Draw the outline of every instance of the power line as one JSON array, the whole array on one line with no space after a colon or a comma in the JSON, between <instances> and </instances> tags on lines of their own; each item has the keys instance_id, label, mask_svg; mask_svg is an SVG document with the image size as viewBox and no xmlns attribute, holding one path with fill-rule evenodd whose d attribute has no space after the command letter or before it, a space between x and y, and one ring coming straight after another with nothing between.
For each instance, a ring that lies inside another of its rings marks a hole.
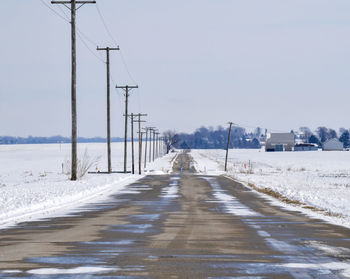
<instances>
[{"instance_id":1,"label":"power line","mask_svg":"<svg viewBox=\"0 0 350 279\"><path fill-rule=\"evenodd\" d=\"M54 9L46 3L45 2L44 0L40 0L41 3L48 8L59 17L65 21L69 23L70 23L70 21L64 17Z\"/></svg>"},{"instance_id":2,"label":"power line","mask_svg":"<svg viewBox=\"0 0 350 279\"><path fill-rule=\"evenodd\" d=\"M107 33L115 44L118 45L117 41L115 39L109 29L100 10L98 6L98 4L96 4L96 8L100 18Z\"/></svg>"},{"instance_id":3,"label":"power line","mask_svg":"<svg viewBox=\"0 0 350 279\"><path fill-rule=\"evenodd\" d=\"M95 6L100 18L107 33L110 38L114 43L114 44L118 45L118 44L107 25L105 20L100 9L99 8L97 2ZM122 62L129 77L134 84L138 84L133 77L126 62L126 60L123 54L122 50L119 51L119 52Z\"/></svg>"},{"instance_id":4,"label":"power line","mask_svg":"<svg viewBox=\"0 0 350 279\"><path fill-rule=\"evenodd\" d=\"M99 60L103 63L105 63L105 61L100 57L96 55L96 54L87 44L85 40L86 40L92 44L96 46L97 44L93 41L83 32L82 32L80 28L76 28L78 32L77 33L79 38L84 45L92 55L93 55ZM44 5L59 17L68 23L70 23L70 20L67 18L68 16L61 7L62 6L58 6L61 11L64 15L63 17L59 12L58 12L42 0L39 1Z\"/></svg>"},{"instance_id":5,"label":"power line","mask_svg":"<svg viewBox=\"0 0 350 279\"><path fill-rule=\"evenodd\" d=\"M92 55L96 57L98 60L104 64L105 64L105 61L98 56L87 44L80 33L79 29L76 30L78 31L77 34L80 40Z\"/></svg>"},{"instance_id":6,"label":"power line","mask_svg":"<svg viewBox=\"0 0 350 279\"><path fill-rule=\"evenodd\" d=\"M70 21L69 16L70 15L67 15L61 6L62 5L58 5L59 10L60 10L67 20Z\"/></svg>"},{"instance_id":7,"label":"power line","mask_svg":"<svg viewBox=\"0 0 350 279\"><path fill-rule=\"evenodd\" d=\"M133 83L137 84L137 83L131 74L129 69L128 67L122 51L119 52L119 53L123 64L128 74L130 79L131 79Z\"/></svg>"},{"instance_id":8,"label":"power line","mask_svg":"<svg viewBox=\"0 0 350 279\"><path fill-rule=\"evenodd\" d=\"M120 111L122 111L122 107L121 98L122 93L117 89L119 88L115 88L116 92L117 92L119 107L120 107ZM113 74L111 74L111 77L112 81L114 84L115 85L117 84L114 79L113 76Z\"/></svg>"}]
</instances>

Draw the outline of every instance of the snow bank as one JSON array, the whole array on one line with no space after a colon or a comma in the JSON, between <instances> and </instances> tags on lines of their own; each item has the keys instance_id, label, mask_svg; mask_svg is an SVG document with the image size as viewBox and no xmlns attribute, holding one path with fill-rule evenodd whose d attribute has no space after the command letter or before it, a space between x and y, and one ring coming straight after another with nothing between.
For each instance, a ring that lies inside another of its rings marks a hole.
<instances>
[{"instance_id":1,"label":"snow bank","mask_svg":"<svg viewBox=\"0 0 350 279\"><path fill-rule=\"evenodd\" d=\"M64 172L70 168L69 161L71 149L70 144L57 144L41 145L0 145L0 228L4 228L20 222L55 216L61 216L86 203L103 199L118 192L144 175L137 175L117 173L109 174L87 174L81 179L77 181L69 181L69 175ZM94 163L91 169L93 171L106 171L107 165L106 144L97 143L77 144L80 159L86 150ZM112 171L121 171L123 167L123 143L112 143ZM162 168L165 173L171 169L171 158L172 154L158 159L148 167L147 171L161 173ZM137 158L135 156L135 170L139 171ZM131 158L129 151L128 166L130 166ZM135 154L137 154L137 143L136 148ZM98 161L93 160L99 157Z\"/></svg>"},{"instance_id":2,"label":"snow bank","mask_svg":"<svg viewBox=\"0 0 350 279\"><path fill-rule=\"evenodd\" d=\"M320 217L338 224L350 227L350 152L329 151L327 152L318 151L302 152L265 152L261 150L233 149L229 150L228 165L228 174L241 181L247 183L251 183L260 188L268 188L283 195L288 198L325 211L333 215L339 215L334 217L317 214ZM216 164L216 168L212 172L206 171L209 174L224 173L225 150L192 150L191 154L197 162L198 169L203 172L208 159L212 160L211 165Z\"/></svg>"}]
</instances>

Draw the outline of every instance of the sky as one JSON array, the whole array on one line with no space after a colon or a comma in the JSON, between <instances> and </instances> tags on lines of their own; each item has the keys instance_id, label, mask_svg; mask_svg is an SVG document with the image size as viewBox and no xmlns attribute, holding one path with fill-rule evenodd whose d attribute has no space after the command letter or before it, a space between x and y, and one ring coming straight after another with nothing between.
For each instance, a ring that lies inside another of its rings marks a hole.
<instances>
[{"instance_id":1,"label":"sky","mask_svg":"<svg viewBox=\"0 0 350 279\"><path fill-rule=\"evenodd\" d=\"M313 129L319 126L350 128L350 2L346 0L187 0L168 1L154 0L97 0L97 5L87 4L77 11L78 38L77 43L77 71L78 137L106 136L106 76L105 53L96 51L96 47L111 47L120 46L121 51L111 52L111 98L112 136L123 136L124 95L114 85L136 85L140 87L131 92L129 113L148 113L146 125L158 127L162 131L171 129L181 132L191 132L202 126L225 126L229 120L248 129L258 126L280 132L307 126ZM56 135L71 136L70 85L71 66L69 10L62 5L51 5L49 0L1 0L0 7L0 135L19 136L49 136Z\"/></svg>"}]
</instances>

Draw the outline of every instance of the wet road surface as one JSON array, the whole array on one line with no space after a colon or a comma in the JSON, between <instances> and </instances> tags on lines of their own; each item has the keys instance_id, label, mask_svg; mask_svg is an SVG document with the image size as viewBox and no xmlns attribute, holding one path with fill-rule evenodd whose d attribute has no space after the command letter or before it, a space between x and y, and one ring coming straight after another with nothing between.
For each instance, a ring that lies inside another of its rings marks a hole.
<instances>
[{"instance_id":1,"label":"wet road surface","mask_svg":"<svg viewBox=\"0 0 350 279\"><path fill-rule=\"evenodd\" d=\"M17 228L0 231L0 278L246 278L350 278L350 229L327 224L322 221L272 205L266 199L234 181L225 177L197 175L188 153L181 153L174 162L174 174L166 175L148 176L131 185L127 189L103 203L93 204L70 216L36 222L22 223Z\"/></svg>"}]
</instances>

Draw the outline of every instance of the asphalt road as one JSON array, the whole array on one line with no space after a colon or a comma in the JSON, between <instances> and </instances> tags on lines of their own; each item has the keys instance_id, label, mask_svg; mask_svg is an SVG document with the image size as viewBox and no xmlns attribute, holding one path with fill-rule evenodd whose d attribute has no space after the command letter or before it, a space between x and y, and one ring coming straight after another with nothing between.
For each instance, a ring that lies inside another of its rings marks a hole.
<instances>
[{"instance_id":1,"label":"asphalt road","mask_svg":"<svg viewBox=\"0 0 350 279\"><path fill-rule=\"evenodd\" d=\"M71 216L36 222L24 223L17 227L0 232L0 278L180 278L345 278L350 277L350 230L308 217L300 213L289 211L271 204L267 199L234 181L226 177L204 176L196 174L189 154L183 153L178 156L174 166L174 174L148 176L131 185L124 191L105 202L88 206Z\"/></svg>"}]
</instances>

